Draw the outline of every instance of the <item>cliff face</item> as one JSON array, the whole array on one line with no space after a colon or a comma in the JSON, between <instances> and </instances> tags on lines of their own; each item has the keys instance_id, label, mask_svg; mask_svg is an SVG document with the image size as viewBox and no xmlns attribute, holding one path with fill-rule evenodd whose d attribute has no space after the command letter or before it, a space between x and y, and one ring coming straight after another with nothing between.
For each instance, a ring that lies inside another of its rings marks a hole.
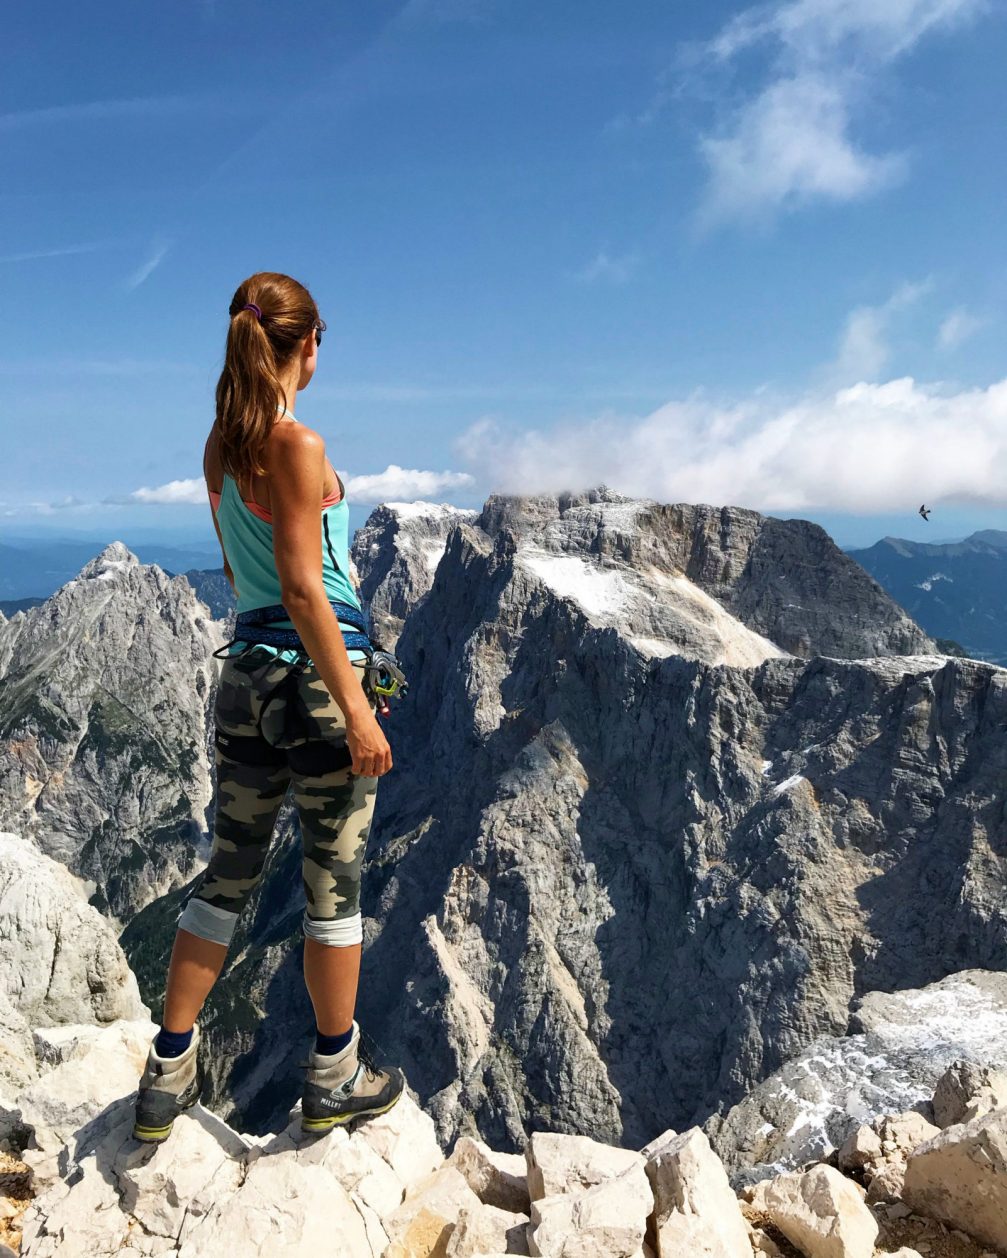
<instances>
[{"instance_id":1,"label":"cliff face","mask_svg":"<svg viewBox=\"0 0 1007 1258\"><path fill-rule=\"evenodd\" d=\"M156 566L144 566L120 543L113 543L43 604L0 624L0 814L4 826L34 838L44 851L93 884L93 903L113 916L124 918L195 871L211 790L207 749L207 717L216 671L209 652L221 642L218 629L183 577L170 578Z\"/></svg>"},{"instance_id":2,"label":"cliff face","mask_svg":"<svg viewBox=\"0 0 1007 1258\"><path fill-rule=\"evenodd\" d=\"M361 578L360 597L369 610L372 629L382 646L393 652L406 617L430 589L436 569L444 552L447 536L458 523L473 520L477 512L440 504L418 502L383 504L375 509L353 539L351 556Z\"/></svg>"}]
</instances>

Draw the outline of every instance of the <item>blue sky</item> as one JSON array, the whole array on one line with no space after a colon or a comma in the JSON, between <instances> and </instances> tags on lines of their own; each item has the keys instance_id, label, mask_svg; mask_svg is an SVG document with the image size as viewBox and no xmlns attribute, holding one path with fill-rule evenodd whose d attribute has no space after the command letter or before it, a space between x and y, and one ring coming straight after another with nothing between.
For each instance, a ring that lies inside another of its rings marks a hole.
<instances>
[{"instance_id":1,"label":"blue sky","mask_svg":"<svg viewBox=\"0 0 1007 1258\"><path fill-rule=\"evenodd\" d=\"M323 434L361 522L373 502L418 497L478 506L489 492L576 488L598 483L661 500L727 504L820 521L842 545L868 544L884 534L937 540L1007 523L1007 387L1003 356L1007 278L1004 242L1007 24L1003 0L794 0L765 4L473 0L276 4L204 0L149 9L112 1L95 10L59 2L5 13L0 101L0 284L2 292L0 519L7 535L213 537L199 475L233 289L256 269L284 270L309 285L329 326L315 379L298 400L297 415ZM928 525L914 513L923 499L935 509Z\"/></svg>"}]
</instances>

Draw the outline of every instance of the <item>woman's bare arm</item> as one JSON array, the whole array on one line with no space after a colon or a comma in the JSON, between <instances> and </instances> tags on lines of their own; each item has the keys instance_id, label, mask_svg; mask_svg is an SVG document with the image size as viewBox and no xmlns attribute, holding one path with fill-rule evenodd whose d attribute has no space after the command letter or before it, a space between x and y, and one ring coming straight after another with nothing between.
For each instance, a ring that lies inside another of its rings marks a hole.
<instances>
[{"instance_id":1,"label":"woman's bare arm","mask_svg":"<svg viewBox=\"0 0 1007 1258\"><path fill-rule=\"evenodd\" d=\"M359 674L350 661L335 614L330 605L322 582L321 517L325 470L324 442L319 435L299 424L274 430L269 447L269 487L275 562L280 581L282 602L320 676L347 720L347 743L354 758L353 771L363 776L380 776L392 767L391 751L360 683Z\"/></svg>"}]
</instances>

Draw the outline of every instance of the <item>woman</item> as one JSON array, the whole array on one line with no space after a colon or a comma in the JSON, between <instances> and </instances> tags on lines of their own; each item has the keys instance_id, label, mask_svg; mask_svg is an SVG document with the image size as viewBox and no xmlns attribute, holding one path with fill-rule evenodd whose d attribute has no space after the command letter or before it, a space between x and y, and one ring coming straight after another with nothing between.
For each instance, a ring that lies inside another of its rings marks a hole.
<instances>
[{"instance_id":1,"label":"woman","mask_svg":"<svg viewBox=\"0 0 1007 1258\"><path fill-rule=\"evenodd\" d=\"M216 418L204 451L204 472L227 577L237 593L238 627L222 665L215 704L217 799L210 861L180 917L168 973L162 1025L151 1047L138 1093L134 1136L154 1143L168 1138L175 1117L199 1098L203 1081L196 1018L222 967L238 916L260 877L280 804L292 785L303 840L304 974L317 1024L302 1100L302 1128L319 1133L363 1115L384 1112L397 1102L405 1082L397 1068L379 1069L359 1042L360 1029L353 1016L361 956L360 868L375 803L377 779L392 769L392 756L365 683L369 647L356 590L348 578L348 511L343 484L327 460L322 438L295 418L296 394L312 380L324 326L310 292L286 275L262 271L241 284L231 301L225 363L216 390Z\"/></svg>"}]
</instances>

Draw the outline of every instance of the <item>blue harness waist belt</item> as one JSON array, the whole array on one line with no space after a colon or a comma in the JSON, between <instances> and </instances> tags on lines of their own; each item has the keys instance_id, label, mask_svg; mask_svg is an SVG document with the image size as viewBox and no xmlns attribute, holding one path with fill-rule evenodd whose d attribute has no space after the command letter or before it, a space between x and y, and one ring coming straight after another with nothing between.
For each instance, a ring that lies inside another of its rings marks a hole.
<instances>
[{"instance_id":1,"label":"blue harness waist belt","mask_svg":"<svg viewBox=\"0 0 1007 1258\"><path fill-rule=\"evenodd\" d=\"M289 619L289 614L282 603L250 610L237 616L232 640L300 650L306 650L296 629L270 627L271 622ZM355 631L349 631L340 627L347 649L359 649L371 656L375 649L367 633L367 621L358 607L333 599L330 604L339 621L354 626Z\"/></svg>"}]
</instances>

